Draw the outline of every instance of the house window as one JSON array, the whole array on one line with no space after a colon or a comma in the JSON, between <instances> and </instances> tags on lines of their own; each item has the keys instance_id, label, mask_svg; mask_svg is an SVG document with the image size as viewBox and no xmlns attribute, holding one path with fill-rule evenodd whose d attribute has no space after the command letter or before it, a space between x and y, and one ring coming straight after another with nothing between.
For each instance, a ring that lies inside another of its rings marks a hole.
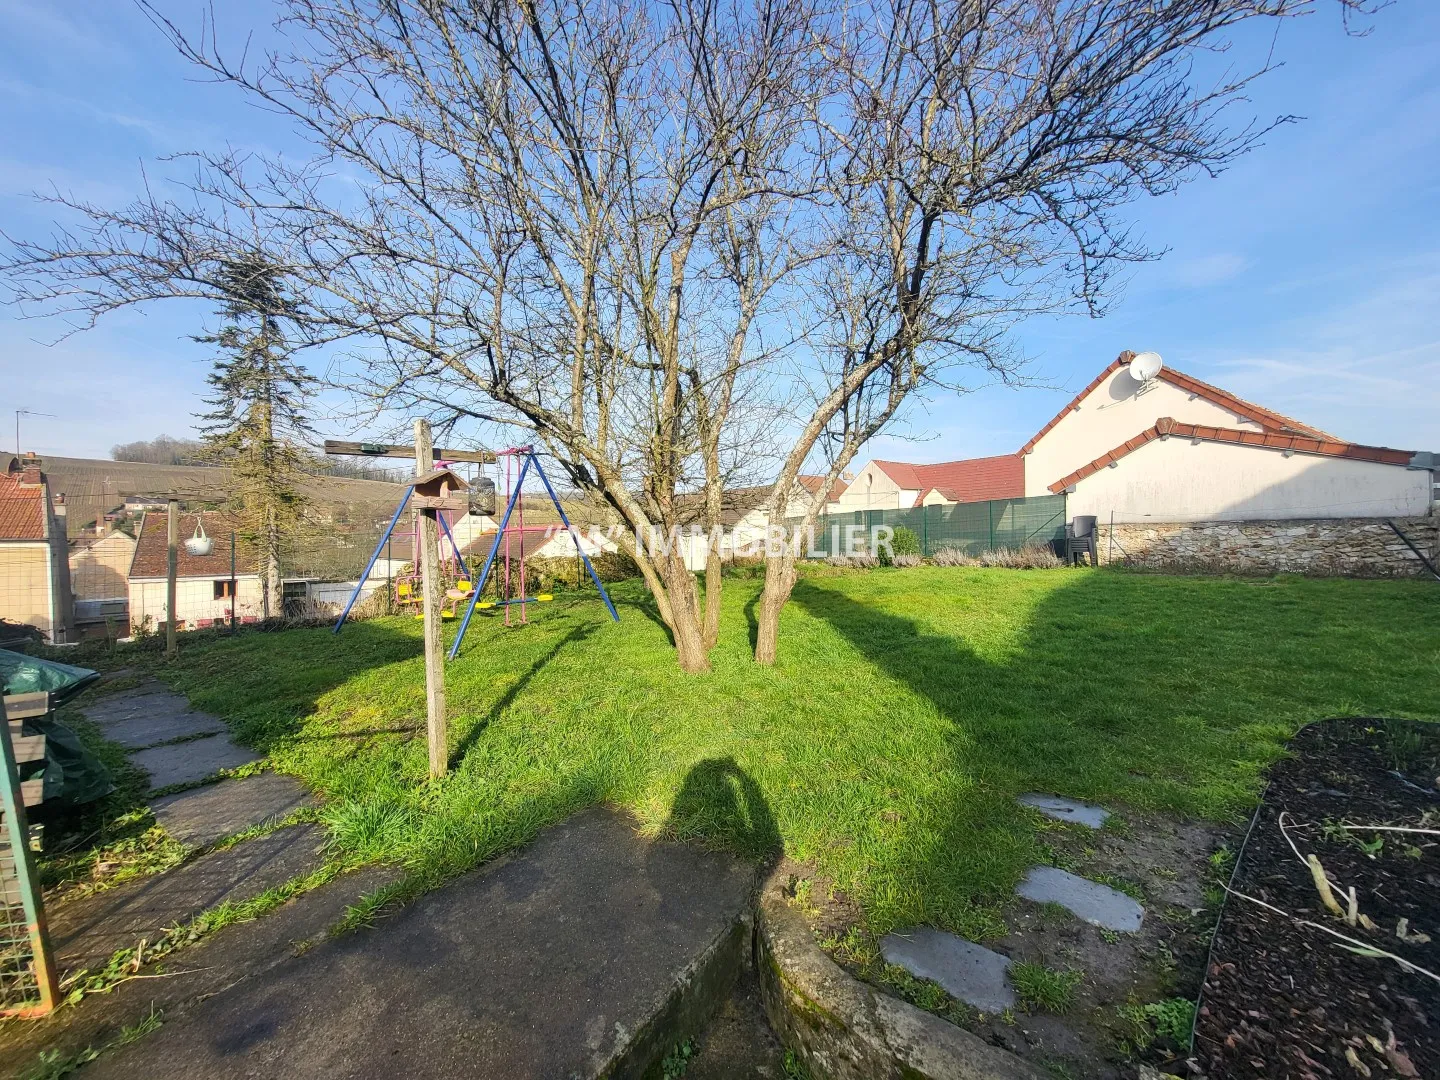
<instances>
[{"instance_id":1,"label":"house window","mask_svg":"<svg viewBox=\"0 0 1440 1080\"><path fill-rule=\"evenodd\" d=\"M217 600L234 598L234 582L228 579L222 579L213 581L213 596Z\"/></svg>"}]
</instances>

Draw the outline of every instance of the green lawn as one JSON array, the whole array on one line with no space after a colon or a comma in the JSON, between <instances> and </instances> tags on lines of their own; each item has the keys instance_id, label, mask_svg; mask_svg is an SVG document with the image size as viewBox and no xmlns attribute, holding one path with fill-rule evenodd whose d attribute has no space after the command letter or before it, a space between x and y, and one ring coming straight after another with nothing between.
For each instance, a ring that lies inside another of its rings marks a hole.
<instances>
[{"instance_id":1,"label":"green lawn","mask_svg":"<svg viewBox=\"0 0 1440 1080\"><path fill-rule=\"evenodd\" d=\"M239 736L325 795L337 843L356 857L403 859L421 888L518 844L580 807L603 800L628 806L653 830L707 838L758 853L776 842L858 897L875 932L919 920L979 935L995 928L995 910L1028 864L1043 856L1043 836L1012 796L1035 789L1100 800L1113 807L1239 818L1254 801L1263 769L1289 735L1305 722L1342 713L1440 718L1440 596L1433 583L1290 579L1259 582L1085 571L927 570L818 573L801 578L784 619L780 664L768 671L749 660L750 619L759 581L727 580L721 643L709 676L683 676L642 589L632 582L614 588L622 622L612 625L594 594L540 606L530 627L506 630L497 619L478 619L447 679L454 770L443 782L427 783L419 623L404 617L350 625L339 638L319 629L189 641L161 676L236 727Z\"/></svg>"}]
</instances>

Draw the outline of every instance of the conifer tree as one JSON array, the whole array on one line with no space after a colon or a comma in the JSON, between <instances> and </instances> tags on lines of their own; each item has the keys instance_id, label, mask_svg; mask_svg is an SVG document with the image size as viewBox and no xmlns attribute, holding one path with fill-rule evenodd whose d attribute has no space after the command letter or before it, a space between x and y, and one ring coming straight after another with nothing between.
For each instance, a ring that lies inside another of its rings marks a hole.
<instances>
[{"instance_id":1,"label":"conifer tree","mask_svg":"<svg viewBox=\"0 0 1440 1080\"><path fill-rule=\"evenodd\" d=\"M286 291L283 270L261 258L229 259L222 271L226 300L220 312L224 323L216 333L196 338L219 349L208 379L212 394L204 400L211 410L200 417L210 456L230 469L229 506L238 520L243 539L257 551L267 617L283 613L281 561L302 526L306 500L300 482L305 455L302 445L310 433L307 412L316 382L296 361L283 324L296 312L296 302Z\"/></svg>"}]
</instances>

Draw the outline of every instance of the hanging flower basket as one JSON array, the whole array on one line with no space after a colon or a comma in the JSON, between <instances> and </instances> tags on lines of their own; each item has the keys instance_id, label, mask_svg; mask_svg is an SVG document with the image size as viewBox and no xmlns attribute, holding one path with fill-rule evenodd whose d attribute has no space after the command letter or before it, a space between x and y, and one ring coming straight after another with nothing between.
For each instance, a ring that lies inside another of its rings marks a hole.
<instances>
[{"instance_id":1,"label":"hanging flower basket","mask_svg":"<svg viewBox=\"0 0 1440 1080\"><path fill-rule=\"evenodd\" d=\"M213 539L206 534L202 522L197 522L196 530L193 536L184 542L185 549L190 554L196 556L206 556L212 553L213 547Z\"/></svg>"}]
</instances>

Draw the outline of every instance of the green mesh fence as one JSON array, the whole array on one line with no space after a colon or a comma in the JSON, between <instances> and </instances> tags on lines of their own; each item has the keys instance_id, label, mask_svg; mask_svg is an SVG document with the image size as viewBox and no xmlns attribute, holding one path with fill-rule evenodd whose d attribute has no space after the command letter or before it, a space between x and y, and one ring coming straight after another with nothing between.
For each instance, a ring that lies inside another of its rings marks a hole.
<instances>
[{"instance_id":1,"label":"green mesh fence","mask_svg":"<svg viewBox=\"0 0 1440 1080\"><path fill-rule=\"evenodd\" d=\"M922 554L930 556L940 549L951 548L974 554L984 550L1041 545L1063 538L1066 519L1066 496L1058 495L933 506L900 510L864 510L822 515L817 519L812 550L818 556L847 553L846 544L853 536L857 550L868 550L873 532L883 526L908 528L919 538ZM799 525L799 518L786 523L792 529Z\"/></svg>"}]
</instances>

